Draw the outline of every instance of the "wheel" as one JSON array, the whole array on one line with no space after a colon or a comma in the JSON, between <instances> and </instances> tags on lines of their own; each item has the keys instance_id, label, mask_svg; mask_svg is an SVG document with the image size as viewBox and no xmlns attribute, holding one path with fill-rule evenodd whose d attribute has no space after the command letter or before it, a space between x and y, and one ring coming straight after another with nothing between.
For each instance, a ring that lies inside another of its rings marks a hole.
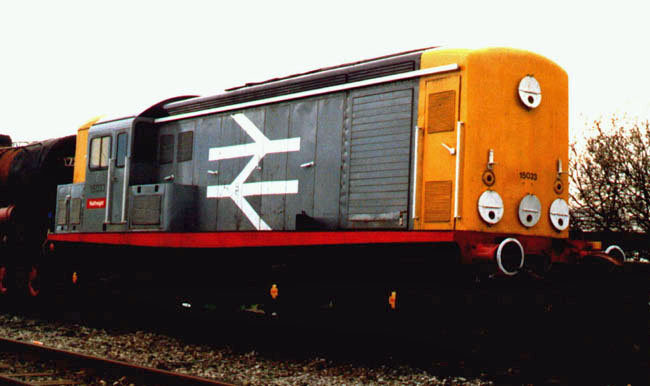
<instances>
[{"instance_id":1,"label":"wheel","mask_svg":"<svg viewBox=\"0 0 650 386\"><path fill-rule=\"evenodd\" d=\"M28 295L31 297L36 297L40 294L41 290L41 279L39 276L39 270L37 266L33 264L27 276L27 285Z\"/></svg>"},{"instance_id":2,"label":"wheel","mask_svg":"<svg viewBox=\"0 0 650 386\"><path fill-rule=\"evenodd\" d=\"M6 295L8 293L7 282L7 269L5 265L1 265L3 266L0 266L0 296Z\"/></svg>"}]
</instances>

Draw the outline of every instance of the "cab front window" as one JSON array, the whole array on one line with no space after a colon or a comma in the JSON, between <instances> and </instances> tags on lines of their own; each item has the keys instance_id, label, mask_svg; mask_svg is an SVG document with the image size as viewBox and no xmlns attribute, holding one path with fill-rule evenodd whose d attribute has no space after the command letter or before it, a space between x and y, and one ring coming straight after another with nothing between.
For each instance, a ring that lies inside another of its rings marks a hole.
<instances>
[{"instance_id":1,"label":"cab front window","mask_svg":"<svg viewBox=\"0 0 650 386\"><path fill-rule=\"evenodd\" d=\"M111 147L111 136L104 136L102 137L96 137L91 140L90 149L90 165L89 165L91 169L100 169L108 167L109 160Z\"/></svg>"}]
</instances>

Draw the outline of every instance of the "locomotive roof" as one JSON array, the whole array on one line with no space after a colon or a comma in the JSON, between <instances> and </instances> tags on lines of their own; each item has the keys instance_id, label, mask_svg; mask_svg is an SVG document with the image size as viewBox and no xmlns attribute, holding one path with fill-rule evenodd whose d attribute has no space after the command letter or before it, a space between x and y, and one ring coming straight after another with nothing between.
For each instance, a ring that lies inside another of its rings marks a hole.
<instances>
[{"instance_id":1,"label":"locomotive roof","mask_svg":"<svg viewBox=\"0 0 650 386\"><path fill-rule=\"evenodd\" d=\"M167 99L157 103L137 115L103 117L92 126L139 117L159 118L189 113L198 111L291 94L370 79L413 71L419 68L421 54L425 51L439 47L427 47L329 67L321 68L301 73L271 79L259 82L253 82L227 89L222 93L216 95L200 97L192 95L185 95Z\"/></svg>"},{"instance_id":2,"label":"locomotive roof","mask_svg":"<svg viewBox=\"0 0 650 386\"><path fill-rule=\"evenodd\" d=\"M196 95L182 95L166 99L151 106L146 109L139 114L135 114L123 116L102 116L94 118L82 126L83 127L88 124L92 127L109 123L128 120L132 120L138 117L145 117L154 118L168 115L164 108L165 105L175 101L185 100L191 98L196 98Z\"/></svg>"},{"instance_id":3,"label":"locomotive roof","mask_svg":"<svg viewBox=\"0 0 650 386\"><path fill-rule=\"evenodd\" d=\"M165 104L164 108L170 116L241 103L322 88L360 81L373 78L413 71L419 68L419 61L422 52L437 47L428 47L345 64L341 65L323 68L279 78L275 78L260 82L248 83L228 89L223 93L211 96L193 98Z\"/></svg>"},{"instance_id":4,"label":"locomotive roof","mask_svg":"<svg viewBox=\"0 0 650 386\"><path fill-rule=\"evenodd\" d=\"M354 66L375 61L379 61L381 60L414 53L420 53L426 50L432 49L438 47L429 47L420 49L406 51L398 53L386 55L374 58L357 61L334 66L326 67L301 73L290 75L284 77L274 78L264 81L247 83L243 85L230 88L224 91L232 91L249 87L276 82L288 79L291 79L308 75L320 73L327 71Z\"/></svg>"}]
</instances>

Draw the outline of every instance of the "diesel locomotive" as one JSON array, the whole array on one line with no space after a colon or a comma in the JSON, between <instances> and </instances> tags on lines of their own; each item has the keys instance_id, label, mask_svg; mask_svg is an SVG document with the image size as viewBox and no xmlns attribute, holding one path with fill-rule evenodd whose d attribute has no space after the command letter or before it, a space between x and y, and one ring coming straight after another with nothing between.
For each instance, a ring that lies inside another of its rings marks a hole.
<instances>
[{"instance_id":1,"label":"diesel locomotive","mask_svg":"<svg viewBox=\"0 0 650 386\"><path fill-rule=\"evenodd\" d=\"M406 52L237 87L210 97L176 97L156 104L137 115L87 124L77 131L72 180L57 187L46 245L47 261L62 268L75 282L91 272L126 271L141 287L160 279L156 291L169 291L181 281L207 298L235 292L275 299L280 295L312 299L305 289L315 283L337 283L336 288L378 287L376 298L395 307L395 289L443 278L456 269L505 278L527 272L543 275L554 267L595 259L617 266L623 263L622 249L613 246L601 251L596 244L568 240L568 80L566 72L551 60L527 51L503 48L470 50L433 48ZM319 303L331 304L350 290L319 290Z\"/></svg>"}]
</instances>

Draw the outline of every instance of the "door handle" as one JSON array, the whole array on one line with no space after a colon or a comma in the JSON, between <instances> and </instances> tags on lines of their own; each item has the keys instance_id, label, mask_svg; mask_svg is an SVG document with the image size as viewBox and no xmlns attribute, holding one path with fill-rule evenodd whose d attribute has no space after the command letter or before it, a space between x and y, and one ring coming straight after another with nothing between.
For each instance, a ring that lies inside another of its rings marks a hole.
<instances>
[{"instance_id":1,"label":"door handle","mask_svg":"<svg viewBox=\"0 0 650 386\"><path fill-rule=\"evenodd\" d=\"M454 147L450 147L444 143L441 143L442 146L449 151L450 155L455 155L456 153L456 149Z\"/></svg>"}]
</instances>

